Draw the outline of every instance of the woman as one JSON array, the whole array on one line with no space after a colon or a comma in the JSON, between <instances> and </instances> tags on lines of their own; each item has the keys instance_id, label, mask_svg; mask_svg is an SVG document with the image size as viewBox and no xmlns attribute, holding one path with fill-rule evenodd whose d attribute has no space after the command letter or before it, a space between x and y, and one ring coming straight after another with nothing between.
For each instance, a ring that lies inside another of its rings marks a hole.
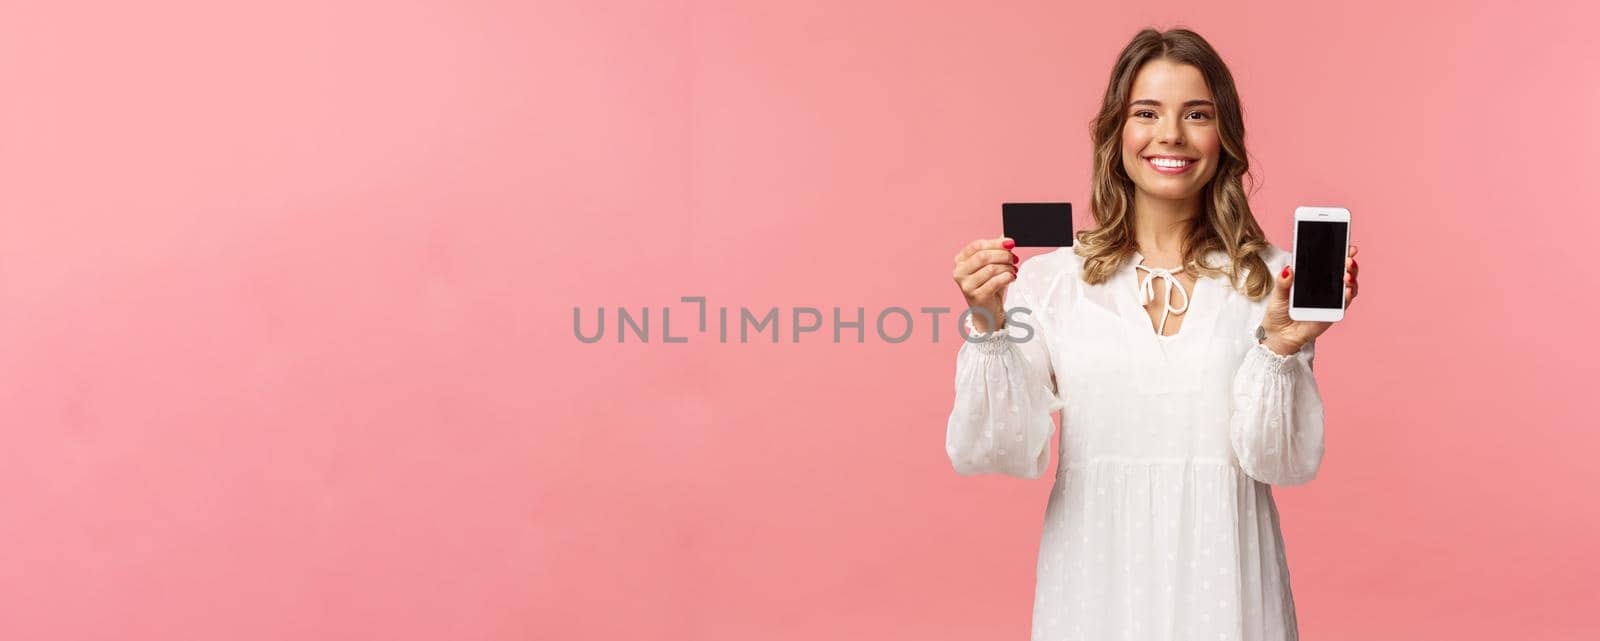
<instances>
[{"instance_id":1,"label":"woman","mask_svg":"<svg viewBox=\"0 0 1600 641\"><path fill-rule=\"evenodd\" d=\"M1323 409L1312 367L1315 339L1332 325L1289 318L1290 254L1267 242L1249 207L1242 182L1248 168L1240 106L1230 72L1207 42L1189 30L1139 33L1119 55L1093 130L1095 152L1092 209L1098 228L1077 233L1075 245L1033 258L1020 271L1009 239L974 240L956 256L954 276L970 306L992 314L994 331L982 312L971 316L975 342L964 342L957 356L955 404L948 423L946 449L958 474L1000 473L1032 479L1048 465L1053 412L1063 409L1060 465L1047 508L1038 562L1032 634L1035 640L1178 639L1272 641L1297 638L1296 618L1271 486L1304 484L1315 476L1323 455ZM1357 295L1355 248L1346 259L1345 306ZM1026 308L1027 327L1006 327L1003 309Z\"/></svg>"}]
</instances>

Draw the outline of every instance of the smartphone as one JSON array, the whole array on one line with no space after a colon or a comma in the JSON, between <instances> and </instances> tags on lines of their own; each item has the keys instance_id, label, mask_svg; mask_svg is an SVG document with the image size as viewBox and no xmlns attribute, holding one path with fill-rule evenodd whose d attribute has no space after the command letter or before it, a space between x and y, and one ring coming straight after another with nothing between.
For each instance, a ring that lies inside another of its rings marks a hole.
<instances>
[{"instance_id":1,"label":"smartphone","mask_svg":"<svg viewBox=\"0 0 1600 641\"><path fill-rule=\"evenodd\" d=\"M1346 208L1301 206L1295 209L1293 258L1294 274L1290 294L1290 318L1299 321L1340 321L1344 315L1344 276L1350 236L1350 212Z\"/></svg>"},{"instance_id":2,"label":"smartphone","mask_svg":"<svg viewBox=\"0 0 1600 641\"><path fill-rule=\"evenodd\" d=\"M1032 203L1002 203L1003 236L1010 238L1020 247L1064 247L1073 245L1073 227L1070 202L1036 202Z\"/></svg>"}]
</instances>

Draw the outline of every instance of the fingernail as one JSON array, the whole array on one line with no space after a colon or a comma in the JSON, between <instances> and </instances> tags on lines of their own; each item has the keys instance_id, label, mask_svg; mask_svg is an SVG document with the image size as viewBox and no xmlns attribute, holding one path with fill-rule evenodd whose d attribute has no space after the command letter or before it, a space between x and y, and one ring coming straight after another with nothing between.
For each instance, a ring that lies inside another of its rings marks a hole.
<instances>
[{"instance_id":1,"label":"fingernail","mask_svg":"<svg viewBox=\"0 0 1600 641\"><path fill-rule=\"evenodd\" d=\"M1286 265L1280 275L1281 278L1287 278L1290 272L1290 268Z\"/></svg>"},{"instance_id":2,"label":"fingernail","mask_svg":"<svg viewBox=\"0 0 1600 641\"><path fill-rule=\"evenodd\" d=\"M1012 262L1014 265L1019 263L1020 259L1018 256L1014 255L1012 257Z\"/></svg>"},{"instance_id":3,"label":"fingernail","mask_svg":"<svg viewBox=\"0 0 1600 641\"><path fill-rule=\"evenodd\" d=\"M1012 239L1007 239L1002 242L1002 246L1007 249L1015 248L1015 243Z\"/></svg>"}]
</instances>

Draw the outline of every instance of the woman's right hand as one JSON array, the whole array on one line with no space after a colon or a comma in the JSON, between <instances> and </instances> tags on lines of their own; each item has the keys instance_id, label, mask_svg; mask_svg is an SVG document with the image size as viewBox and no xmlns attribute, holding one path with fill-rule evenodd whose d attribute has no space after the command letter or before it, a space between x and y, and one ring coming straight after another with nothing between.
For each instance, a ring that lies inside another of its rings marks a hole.
<instances>
[{"instance_id":1,"label":"woman's right hand","mask_svg":"<svg viewBox=\"0 0 1600 641\"><path fill-rule=\"evenodd\" d=\"M989 310L996 326L991 329L983 314L975 312L971 315L972 323L979 333L1004 328L1004 295L1007 288L1016 278L1017 266L1020 260L1011 250L1016 246L1011 239L1002 237L994 239L980 239L972 241L955 256L953 278L961 290L969 308Z\"/></svg>"}]
</instances>

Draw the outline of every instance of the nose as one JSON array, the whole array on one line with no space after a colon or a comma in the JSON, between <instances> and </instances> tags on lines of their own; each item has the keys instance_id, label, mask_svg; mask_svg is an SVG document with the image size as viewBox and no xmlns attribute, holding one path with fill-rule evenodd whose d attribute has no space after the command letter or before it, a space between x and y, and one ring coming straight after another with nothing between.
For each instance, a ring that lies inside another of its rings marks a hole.
<instances>
[{"instance_id":1,"label":"nose","mask_svg":"<svg viewBox=\"0 0 1600 641\"><path fill-rule=\"evenodd\" d=\"M1183 134L1181 125L1175 120L1170 118L1166 118L1161 120L1160 128L1157 133L1157 140L1164 143L1174 145L1183 145Z\"/></svg>"}]
</instances>

